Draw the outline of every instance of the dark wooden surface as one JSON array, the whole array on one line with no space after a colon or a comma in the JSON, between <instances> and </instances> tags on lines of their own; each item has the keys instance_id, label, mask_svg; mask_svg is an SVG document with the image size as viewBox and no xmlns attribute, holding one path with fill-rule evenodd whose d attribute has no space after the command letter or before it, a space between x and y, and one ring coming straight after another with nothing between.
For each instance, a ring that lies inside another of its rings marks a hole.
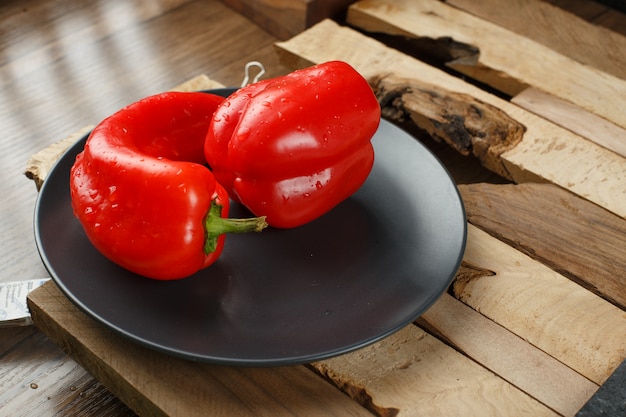
<instances>
[{"instance_id":1,"label":"dark wooden surface","mask_svg":"<svg viewBox=\"0 0 626 417\"><path fill-rule=\"evenodd\" d=\"M280 65L273 49L274 37L218 1L161 0L123 1L83 1L5 0L0 5L0 153L0 190L1 282L48 276L38 256L33 238L32 221L36 192L35 185L22 174L30 155L86 125L95 123L122 106L145 96L168 89L202 72L227 85L241 84L244 63L253 60L264 62L270 76L286 73L288 69ZM129 416L134 414L57 346L34 327L0 328L0 414L18 416ZM620 15L599 4L583 8L580 1L550 1L564 8L570 7L585 19L620 30L625 27ZM460 170L460 157L444 146L431 145L448 166L459 183L500 180L477 166Z\"/></svg>"}]
</instances>

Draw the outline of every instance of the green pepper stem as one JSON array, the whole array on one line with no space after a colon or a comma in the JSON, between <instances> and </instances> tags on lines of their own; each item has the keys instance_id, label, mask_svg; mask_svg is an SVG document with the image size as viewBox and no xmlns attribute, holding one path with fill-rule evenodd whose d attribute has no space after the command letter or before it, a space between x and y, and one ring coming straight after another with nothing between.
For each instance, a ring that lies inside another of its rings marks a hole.
<instances>
[{"instance_id":1,"label":"green pepper stem","mask_svg":"<svg viewBox=\"0 0 626 417\"><path fill-rule=\"evenodd\" d=\"M218 237L223 234L228 233L236 233L259 232L268 226L265 220L265 216L249 218L226 218L222 217L222 212L223 206L213 200L204 221L205 225L205 236L204 253L208 254L213 252L217 249Z\"/></svg>"}]
</instances>

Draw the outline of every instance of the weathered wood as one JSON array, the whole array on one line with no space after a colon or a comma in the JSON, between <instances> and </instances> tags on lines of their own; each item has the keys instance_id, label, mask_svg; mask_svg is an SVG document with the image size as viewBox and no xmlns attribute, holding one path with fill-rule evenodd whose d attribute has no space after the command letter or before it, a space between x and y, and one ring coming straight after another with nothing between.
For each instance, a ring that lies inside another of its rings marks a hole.
<instances>
[{"instance_id":1,"label":"weathered wood","mask_svg":"<svg viewBox=\"0 0 626 417\"><path fill-rule=\"evenodd\" d=\"M42 187L44 180L56 162L69 147L78 140L93 129L94 125L89 125L82 128L65 138L43 149L30 157L26 165L25 172L26 177L33 180L38 190Z\"/></svg>"},{"instance_id":2,"label":"weathered wood","mask_svg":"<svg viewBox=\"0 0 626 417\"><path fill-rule=\"evenodd\" d=\"M107 390L103 385L96 381L78 364L70 358L54 343L34 327L0 328L0 407L2 416L72 416L81 417L104 416L131 417L136 415ZM28 366L19 366L28 362Z\"/></svg>"},{"instance_id":3,"label":"weathered wood","mask_svg":"<svg viewBox=\"0 0 626 417\"><path fill-rule=\"evenodd\" d=\"M479 158L483 163L497 171L500 164L499 160L502 153L517 146L523 139L525 127L500 109L479 100L467 94L453 92L437 86L418 81L389 76L381 76L370 80L382 109L382 115L388 119L402 121L409 118L418 126L430 134L433 138L443 140L463 155L473 155ZM500 170L499 174L507 176L506 172Z\"/></svg>"},{"instance_id":4,"label":"weathered wood","mask_svg":"<svg viewBox=\"0 0 626 417\"><path fill-rule=\"evenodd\" d=\"M597 144L626 158L626 130L605 119L591 113L562 99L553 96L535 88L528 88L511 99L511 102L524 108Z\"/></svg>"},{"instance_id":5,"label":"weathered wood","mask_svg":"<svg viewBox=\"0 0 626 417\"><path fill-rule=\"evenodd\" d=\"M388 417L429 416L465 416L469 417L504 416L556 416L556 413L497 376L417 327L410 325L389 337L373 345L352 353L312 364L319 371L349 395L379 416Z\"/></svg>"},{"instance_id":6,"label":"weathered wood","mask_svg":"<svg viewBox=\"0 0 626 417\"><path fill-rule=\"evenodd\" d=\"M562 362L597 384L602 384L626 357L626 314L614 305L600 298L568 279L470 224L464 262L476 268L492 271L494 274L477 274L464 279L457 279L453 286L455 296L473 308Z\"/></svg>"},{"instance_id":7,"label":"weathered wood","mask_svg":"<svg viewBox=\"0 0 626 417\"><path fill-rule=\"evenodd\" d=\"M51 281L29 294L28 302L35 324L56 343L69 353L95 377L139 415L188 417L213 415L262 416L298 415L317 416L371 416L368 412L303 366L272 368L242 368L219 366L193 362L162 354L135 344L104 328L79 311L59 290Z\"/></svg>"},{"instance_id":8,"label":"weathered wood","mask_svg":"<svg viewBox=\"0 0 626 417\"><path fill-rule=\"evenodd\" d=\"M546 46L553 50L584 64L592 66L622 79L626 79L626 55L622 52L626 50L626 37L606 28L592 24L577 16L545 1L533 0L508 0L504 8L500 0L483 0L478 2L469 0L445 0L445 2L453 6Z\"/></svg>"},{"instance_id":9,"label":"weathered wood","mask_svg":"<svg viewBox=\"0 0 626 417\"><path fill-rule=\"evenodd\" d=\"M466 184L459 186L469 222L576 282L593 292L626 310L626 221L605 210L551 184L499 184Z\"/></svg>"},{"instance_id":10,"label":"weathered wood","mask_svg":"<svg viewBox=\"0 0 626 417\"><path fill-rule=\"evenodd\" d=\"M441 338L447 343L518 388L540 401L563 416L573 416L598 389L598 385L590 381L552 357L487 318L446 293L431 308L427 310L417 322L422 327ZM469 268L462 267L459 274L467 275Z\"/></svg>"},{"instance_id":11,"label":"weathered wood","mask_svg":"<svg viewBox=\"0 0 626 417\"><path fill-rule=\"evenodd\" d=\"M623 7L619 8L613 8L619 5L621 0L601 0L597 1L579 0L545 0L545 1L565 10L589 22L606 28L626 36L626 27L623 23L626 18L626 9Z\"/></svg>"},{"instance_id":12,"label":"weathered wood","mask_svg":"<svg viewBox=\"0 0 626 417\"><path fill-rule=\"evenodd\" d=\"M367 31L419 38L425 37L434 39L449 38L457 42L474 46L479 50L479 54L462 57L446 64L454 69L501 90L510 95L517 95L526 86L532 86L569 101L626 129L626 115L622 110L626 94L626 80L617 77L580 63L534 41L476 17L436 0L426 0L417 2L410 0L372 0L356 3L350 7L347 19L349 23Z\"/></svg>"},{"instance_id":13,"label":"weathered wood","mask_svg":"<svg viewBox=\"0 0 626 417\"><path fill-rule=\"evenodd\" d=\"M391 73L407 80L407 85L414 82L438 86L454 93L466 94L501 110L526 128L522 141L515 147L501 154L497 166L485 165L490 169L516 182L551 182L603 207L622 217L626 217L626 159L575 134L529 112L446 73L386 46L347 27L342 27L331 21L326 20L286 42L276 43L284 64L296 67L339 58L348 62L369 79L380 79ZM419 116L421 108L407 109ZM486 160L487 164L494 161Z\"/></svg>"},{"instance_id":14,"label":"weathered wood","mask_svg":"<svg viewBox=\"0 0 626 417\"><path fill-rule=\"evenodd\" d=\"M293 0L289 1L279 0L221 0L226 4L238 12L246 16L258 25L280 39L287 39L293 36L325 18L344 18L347 6L355 0Z\"/></svg>"}]
</instances>

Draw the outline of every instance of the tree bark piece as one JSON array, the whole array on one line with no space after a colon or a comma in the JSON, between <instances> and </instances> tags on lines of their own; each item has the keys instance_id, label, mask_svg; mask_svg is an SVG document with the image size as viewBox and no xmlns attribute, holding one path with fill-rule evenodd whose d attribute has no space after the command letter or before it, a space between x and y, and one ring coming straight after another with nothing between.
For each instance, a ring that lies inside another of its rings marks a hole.
<instances>
[{"instance_id":1,"label":"tree bark piece","mask_svg":"<svg viewBox=\"0 0 626 417\"><path fill-rule=\"evenodd\" d=\"M500 156L505 151L513 148L521 142L526 129L523 125L510 117L504 112L467 94L454 92L415 80L387 76L374 78L370 81L381 105L383 116L392 120L403 121L409 118L418 126L427 131L433 138L442 140L464 155L473 155L479 158L485 165L497 170ZM507 172L498 172L506 177Z\"/></svg>"}]
</instances>

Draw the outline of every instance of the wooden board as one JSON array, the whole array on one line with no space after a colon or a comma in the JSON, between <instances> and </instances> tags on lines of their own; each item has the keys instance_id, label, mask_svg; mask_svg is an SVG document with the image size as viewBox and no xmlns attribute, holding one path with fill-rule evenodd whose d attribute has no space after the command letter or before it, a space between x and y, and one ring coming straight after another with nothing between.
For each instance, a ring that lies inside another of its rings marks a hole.
<instances>
[{"instance_id":1,"label":"wooden board","mask_svg":"<svg viewBox=\"0 0 626 417\"><path fill-rule=\"evenodd\" d=\"M460 415L468 417L501 416L558 416L553 411L417 327L410 325L379 343L352 353L312 364L317 370L328 377L351 397L364 404L380 416L453 416Z\"/></svg>"},{"instance_id":2,"label":"wooden board","mask_svg":"<svg viewBox=\"0 0 626 417\"><path fill-rule=\"evenodd\" d=\"M473 268L492 272L488 274L474 274L455 281L453 288L455 296L473 308L562 362L597 384L602 384L626 357L626 314L614 305L596 296L575 283L500 241L491 237L476 227L470 227L464 261Z\"/></svg>"},{"instance_id":3,"label":"wooden board","mask_svg":"<svg viewBox=\"0 0 626 417\"><path fill-rule=\"evenodd\" d=\"M574 415L598 389L598 385L568 367L558 360L527 342L505 328L497 324L460 301L446 294L437 301L416 323L475 361L562 415ZM463 279L469 275L475 275L478 270L464 266L458 276Z\"/></svg>"},{"instance_id":4,"label":"wooden board","mask_svg":"<svg viewBox=\"0 0 626 417\"><path fill-rule=\"evenodd\" d=\"M344 18L348 5L355 0L292 0L288 1L282 0L221 0L227 5L250 19L258 25L279 39L286 39L299 33L314 24L326 18Z\"/></svg>"},{"instance_id":5,"label":"wooden board","mask_svg":"<svg viewBox=\"0 0 626 417\"><path fill-rule=\"evenodd\" d=\"M275 368L239 368L202 364L169 356L141 347L102 327L79 311L59 290L51 281L29 295L29 306L36 326L65 350L134 411L141 416L159 416L204 417L208 415L266 416L270 417L295 415L320 416L372 416L367 411L335 389L325 381L303 366Z\"/></svg>"},{"instance_id":6,"label":"wooden board","mask_svg":"<svg viewBox=\"0 0 626 417\"><path fill-rule=\"evenodd\" d=\"M532 112L578 135L626 158L626 130L603 118L591 113L560 98L553 96L538 89L530 87L521 92L511 99L511 102Z\"/></svg>"},{"instance_id":7,"label":"wooden board","mask_svg":"<svg viewBox=\"0 0 626 417\"><path fill-rule=\"evenodd\" d=\"M378 90L395 88L398 96L389 104L399 106L416 122L427 120L426 129L431 125L436 126L440 118L447 118L459 122L443 124L443 129L460 128L462 134L481 139L485 136L472 126L466 127L464 115L446 115L446 107L438 102L430 102L436 118L430 120L422 107L416 106L406 108L405 104L412 102L411 88L433 90L437 95L448 91L454 101L460 101L464 94L495 108L526 128L522 140L509 149L495 147L493 152L485 151L484 146L478 146L480 153L476 156L487 155L482 160L486 167L516 182L551 182L601 206L621 217L626 217L626 159L561 127L444 72L388 47L377 41L348 28L326 20L288 41L278 43L277 47L285 65L300 67L310 64L339 58L348 62L369 79L379 79Z\"/></svg>"},{"instance_id":8,"label":"wooden board","mask_svg":"<svg viewBox=\"0 0 626 417\"><path fill-rule=\"evenodd\" d=\"M417 2L409 0L399 0L392 2L384 0L373 0L365 2L358 2L349 8L348 22L366 31L419 38L443 39L450 38L454 41L474 47L476 53L463 56L448 63L450 67L480 81L493 86L510 95L516 95L526 86L535 87L561 98L602 117L626 129L626 115L622 110L623 101L626 96L626 80L580 63L528 38L476 17L436 0L424 0Z\"/></svg>"},{"instance_id":9,"label":"wooden board","mask_svg":"<svg viewBox=\"0 0 626 417\"><path fill-rule=\"evenodd\" d=\"M626 37L606 28L592 24L577 16L545 1L533 0L509 0L504 8L499 0L483 0L479 1L465 0L446 0L445 2L464 11L544 45L555 51L582 63L599 69L622 79L626 79L626 56L623 52L626 48Z\"/></svg>"},{"instance_id":10,"label":"wooden board","mask_svg":"<svg viewBox=\"0 0 626 417\"><path fill-rule=\"evenodd\" d=\"M626 257L624 248L626 233L626 221L551 184L499 184L464 184L458 186L465 205L468 221L497 238L555 270L626 311Z\"/></svg>"}]
</instances>

